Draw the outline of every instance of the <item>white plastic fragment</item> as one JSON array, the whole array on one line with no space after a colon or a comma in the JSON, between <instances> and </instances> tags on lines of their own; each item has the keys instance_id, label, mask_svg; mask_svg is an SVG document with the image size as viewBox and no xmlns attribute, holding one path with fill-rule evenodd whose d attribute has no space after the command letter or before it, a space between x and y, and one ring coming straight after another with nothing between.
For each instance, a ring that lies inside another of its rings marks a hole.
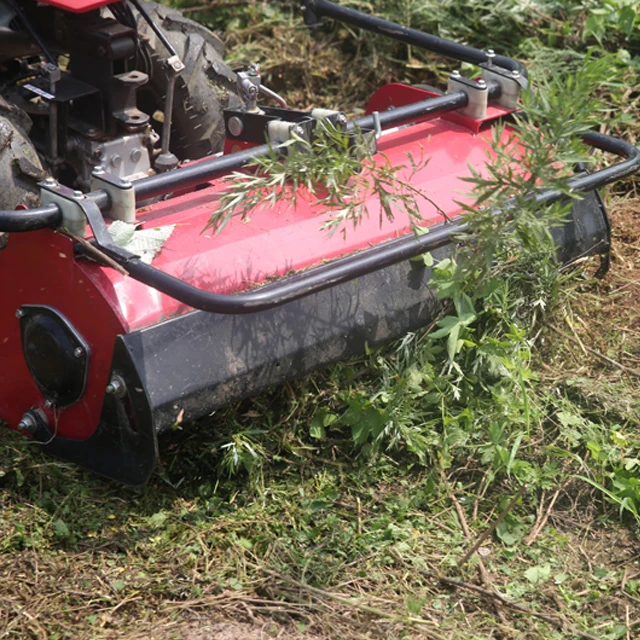
<instances>
[{"instance_id":1,"label":"white plastic fragment","mask_svg":"<svg viewBox=\"0 0 640 640\"><path fill-rule=\"evenodd\" d=\"M140 257L141 261L147 264L151 264L153 258L157 255L171 235L176 225L172 225L145 229L136 229L136 225L117 220L110 225L108 230L113 240L114 244Z\"/></svg>"}]
</instances>

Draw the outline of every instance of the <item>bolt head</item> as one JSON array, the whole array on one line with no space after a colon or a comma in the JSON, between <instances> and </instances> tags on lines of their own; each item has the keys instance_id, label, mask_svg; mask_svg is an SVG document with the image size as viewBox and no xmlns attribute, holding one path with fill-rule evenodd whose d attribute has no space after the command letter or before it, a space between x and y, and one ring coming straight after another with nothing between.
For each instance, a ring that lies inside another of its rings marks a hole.
<instances>
[{"instance_id":1,"label":"bolt head","mask_svg":"<svg viewBox=\"0 0 640 640\"><path fill-rule=\"evenodd\" d=\"M78 190L74 190L73 193L73 197L76 198L82 198L84 195L82 191Z\"/></svg>"},{"instance_id":2,"label":"bolt head","mask_svg":"<svg viewBox=\"0 0 640 640\"><path fill-rule=\"evenodd\" d=\"M486 82L483 80L481 79L477 81L477 85L481 88L485 88L486 86Z\"/></svg>"},{"instance_id":3,"label":"bolt head","mask_svg":"<svg viewBox=\"0 0 640 640\"><path fill-rule=\"evenodd\" d=\"M241 135L244 129L244 125L242 119L236 116L234 116L229 119L228 124L229 131L233 136L237 137Z\"/></svg>"},{"instance_id":4,"label":"bolt head","mask_svg":"<svg viewBox=\"0 0 640 640\"><path fill-rule=\"evenodd\" d=\"M461 76L460 72L458 70L454 70L451 74L452 77L457 78Z\"/></svg>"},{"instance_id":5,"label":"bolt head","mask_svg":"<svg viewBox=\"0 0 640 640\"><path fill-rule=\"evenodd\" d=\"M23 310L21 309L17 309L15 313L16 318L20 319L24 317L25 314Z\"/></svg>"},{"instance_id":6,"label":"bolt head","mask_svg":"<svg viewBox=\"0 0 640 640\"><path fill-rule=\"evenodd\" d=\"M78 358L78 359L84 356L84 349L80 347L76 347L74 350L73 355L74 353L74 357Z\"/></svg>"},{"instance_id":7,"label":"bolt head","mask_svg":"<svg viewBox=\"0 0 640 640\"><path fill-rule=\"evenodd\" d=\"M130 156L130 158L132 162L137 163L141 158L142 154L140 150L141 149L135 148L131 151Z\"/></svg>"},{"instance_id":8,"label":"bolt head","mask_svg":"<svg viewBox=\"0 0 640 640\"><path fill-rule=\"evenodd\" d=\"M37 425L36 421L33 416L28 413L25 413L17 425L17 430L23 431L34 434L37 429Z\"/></svg>"},{"instance_id":9,"label":"bolt head","mask_svg":"<svg viewBox=\"0 0 640 640\"><path fill-rule=\"evenodd\" d=\"M520 72L516 69L515 69L511 71L511 76L515 78L520 77Z\"/></svg>"},{"instance_id":10,"label":"bolt head","mask_svg":"<svg viewBox=\"0 0 640 640\"><path fill-rule=\"evenodd\" d=\"M110 163L114 168L118 168L122 163L122 159L119 155L115 155L111 158Z\"/></svg>"},{"instance_id":11,"label":"bolt head","mask_svg":"<svg viewBox=\"0 0 640 640\"><path fill-rule=\"evenodd\" d=\"M123 397L126 393L126 384L119 376L115 375L110 381L106 387L106 393L112 395L119 397Z\"/></svg>"},{"instance_id":12,"label":"bolt head","mask_svg":"<svg viewBox=\"0 0 640 640\"><path fill-rule=\"evenodd\" d=\"M45 177L44 183L45 185L50 187L54 187L57 185L57 181L52 177L47 177L46 179Z\"/></svg>"}]
</instances>

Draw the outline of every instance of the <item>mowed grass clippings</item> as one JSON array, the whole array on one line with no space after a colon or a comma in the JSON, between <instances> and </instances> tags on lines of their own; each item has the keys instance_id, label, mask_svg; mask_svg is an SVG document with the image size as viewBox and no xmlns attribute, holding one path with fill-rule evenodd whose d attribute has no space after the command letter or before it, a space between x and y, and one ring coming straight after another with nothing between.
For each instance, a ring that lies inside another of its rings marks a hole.
<instances>
[{"instance_id":1,"label":"mowed grass clippings","mask_svg":"<svg viewBox=\"0 0 640 640\"><path fill-rule=\"evenodd\" d=\"M631 624L640 586L636 537L622 525L597 523L602 515L591 496L586 509L575 487L566 486L553 506L551 491L539 497L526 495L510 517L511 538L490 536L466 565L458 569L457 562L496 516L500 492L512 493L508 485L494 489L492 496L479 499L473 488L455 481L466 472L459 469L435 484L432 477L387 464L299 462L283 463L264 476L261 489L241 478L222 485L214 495L197 460L182 466L183 477L156 478L142 490L127 490L67 466L50 463L30 451L8 468L3 479L0 572L9 578L2 581L2 637L14 638L97 637L132 637L152 631L160 637L180 637L181 629L233 620L262 628L267 620L294 637L351 637L490 637L498 631L523 638L570 637L598 625L605 633L618 633L629 610ZM197 455L194 438L188 438L164 453L165 458ZM522 542L546 517L545 523L528 545ZM176 636L164 635L157 622L165 622ZM17 449L3 434L3 452ZM199 428L195 438L207 438L204 426ZM167 485L171 480L183 481L177 490Z\"/></svg>"}]
</instances>

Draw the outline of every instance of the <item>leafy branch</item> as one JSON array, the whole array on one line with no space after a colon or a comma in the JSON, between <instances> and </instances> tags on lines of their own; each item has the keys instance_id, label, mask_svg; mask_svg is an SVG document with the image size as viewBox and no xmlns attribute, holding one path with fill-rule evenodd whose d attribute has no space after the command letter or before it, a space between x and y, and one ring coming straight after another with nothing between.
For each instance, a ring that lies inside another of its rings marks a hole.
<instances>
[{"instance_id":1,"label":"leafy branch","mask_svg":"<svg viewBox=\"0 0 640 640\"><path fill-rule=\"evenodd\" d=\"M392 221L398 213L406 215L412 228L416 229L421 218L420 201L427 201L444 214L428 196L411 184L412 178L429 163L422 155L417 161L411 154L407 154L410 168L408 177L404 166L394 166L384 154L374 154L370 136L358 130L351 134L335 127L329 120L320 120L316 126L312 138L308 139L295 134L285 145L287 151L283 154L271 147L265 156L249 161L244 172L234 172L227 178L228 188L221 197L218 209L212 215L207 227L219 233L233 217L246 221L257 206L274 206L281 201L294 208L300 200L309 200L325 218L321 228L333 233L340 227L345 234L348 224L355 228L365 218L377 215L381 225L385 219ZM399 176L401 170L405 171L405 178Z\"/></svg>"}]
</instances>

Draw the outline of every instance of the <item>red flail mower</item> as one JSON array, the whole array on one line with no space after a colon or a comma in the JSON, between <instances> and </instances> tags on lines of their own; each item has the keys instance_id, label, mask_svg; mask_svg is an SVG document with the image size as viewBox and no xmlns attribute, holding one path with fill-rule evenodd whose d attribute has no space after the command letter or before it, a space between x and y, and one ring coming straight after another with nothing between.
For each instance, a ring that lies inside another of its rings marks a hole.
<instances>
[{"instance_id":1,"label":"red flail mower","mask_svg":"<svg viewBox=\"0 0 640 640\"><path fill-rule=\"evenodd\" d=\"M231 402L427 325L439 307L429 286L430 269L414 258L430 250L436 259L449 255L455 235L464 227L458 203L470 165L482 172L494 125L513 114L527 85L526 70L516 61L397 25L323 0L306 0L302 9L309 26L328 16L476 66L473 80L452 72L446 94L400 83L383 86L372 96L365 115L351 122L339 111L294 111L261 83L257 69L234 73L223 64L221 43L210 33L172 9L136 0L0 0L0 272L3 284L0 311L0 423L25 433L52 454L124 483L141 484L150 476L158 456L158 435L176 423L196 420ZM350 233L329 235L321 227L316 206L304 199L256 207L247 225L234 218L219 235L204 231L228 184L220 179L263 154L286 151L291 135L309 136L321 117L345 131L373 131L378 156L401 168L409 164L407 154L423 148L430 162L398 176L429 196L420 205L421 222L430 232L417 236L405 219L364 218ZM638 169L640 154L633 145L591 132L583 137L590 146L620 156L620 161L591 174L580 172L569 180L572 189L583 192L564 227L554 231L561 261L609 250L609 225L597 189ZM161 235L161 251L145 258L145 232ZM135 248L116 241L112 224L139 236ZM547 189L534 197L550 202L562 196ZM276 100L277 108L262 103Z\"/></svg>"}]
</instances>

